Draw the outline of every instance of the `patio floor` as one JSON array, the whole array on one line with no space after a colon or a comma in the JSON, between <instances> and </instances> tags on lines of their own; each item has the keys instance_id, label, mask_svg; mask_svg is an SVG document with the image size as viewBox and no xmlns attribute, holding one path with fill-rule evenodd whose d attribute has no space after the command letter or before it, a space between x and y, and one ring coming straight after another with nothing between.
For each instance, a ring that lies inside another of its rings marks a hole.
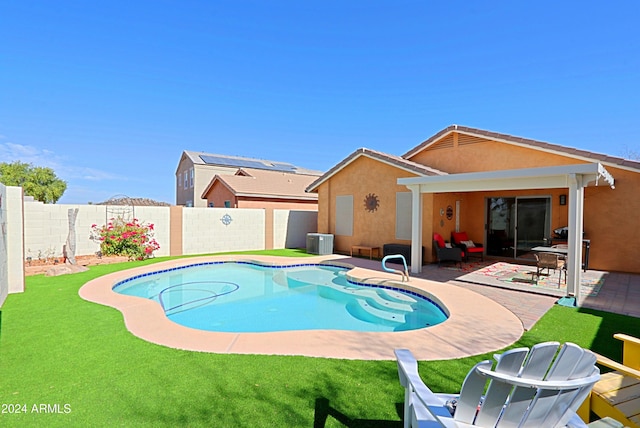
<instances>
[{"instance_id":1,"label":"patio floor","mask_svg":"<svg viewBox=\"0 0 640 428\"><path fill-rule=\"evenodd\" d=\"M411 348L414 355L421 360L450 359L486 353L509 346L521 337L524 331L521 321L513 312L491 299L469 290L452 287L446 283L414 277L408 282L402 282L397 274L363 268L357 266L347 274L358 281L416 290L430 297L449 311L449 317L446 322L423 329L398 332L365 332L334 330L283 331L268 333L228 333L199 330L182 326L169 320L160 306L152 300L115 293L112 289L117 282L152 271L171 269L202 262L247 260L269 265L330 262L334 264L363 260L334 255L311 257L305 259L246 255L242 256L215 256L172 260L116 272L89 281L79 291L80 296L86 300L117 308L123 315L126 328L135 335L147 341L178 349L220 353L296 355L333 358L374 360L395 359L394 348Z\"/></svg>"},{"instance_id":2,"label":"patio floor","mask_svg":"<svg viewBox=\"0 0 640 428\"><path fill-rule=\"evenodd\" d=\"M488 278L484 283L480 282L480 276L473 276L474 282L460 279L464 277L470 278L469 274L472 270L454 270L444 266L440 267L436 264L423 265L423 271L419 275L411 274L420 278L446 283L474 291L489 298L510 310L522 321L525 329L530 329L550 307L558 301L557 293L544 294L542 290L528 289L517 284L510 285L506 282L497 287L496 282ZM599 310L631 316L640 317L640 275L615 272L607 272L604 276L604 282L597 296L585 296L580 299L579 306L586 308ZM345 262L375 270L382 270L380 261L357 258L347 258Z\"/></svg>"},{"instance_id":3,"label":"patio floor","mask_svg":"<svg viewBox=\"0 0 640 428\"><path fill-rule=\"evenodd\" d=\"M525 330L529 329L558 301L559 297L459 280L471 270L458 271L435 265L425 265L421 274L412 276L409 285L437 297L453 314L447 322L425 329L396 333L365 333L342 331L295 331L271 333L221 333L196 330L180 326L168 320L159 306L150 300L121 295L113 292L112 287L117 281L148 271L198 262L198 258L176 260L110 274L91 281L81 288L80 295L87 300L117 308L123 313L127 328L134 334L146 340L174 348L223 353L296 355L353 359L393 359L393 348L410 347L419 360L456 358L484 353L503 348L515 342ZM640 317L640 275L608 273L598 295L586 297L579 302L582 307ZM306 258L307 262L331 261L356 266L349 274L357 279L381 283L408 284L400 282L399 275L382 271L381 261L335 255ZM267 264L287 264L282 258L250 256L228 256L236 260L240 258L260 261ZM478 324L486 326L480 331L476 328ZM220 261L228 257L214 257Z\"/></svg>"}]
</instances>

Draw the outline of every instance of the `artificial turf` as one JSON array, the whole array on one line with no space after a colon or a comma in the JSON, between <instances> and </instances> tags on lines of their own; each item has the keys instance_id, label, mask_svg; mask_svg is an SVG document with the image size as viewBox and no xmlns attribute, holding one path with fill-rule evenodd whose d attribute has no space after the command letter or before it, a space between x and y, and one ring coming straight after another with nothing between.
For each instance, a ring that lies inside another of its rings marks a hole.
<instances>
[{"instance_id":1,"label":"artificial turf","mask_svg":"<svg viewBox=\"0 0 640 428\"><path fill-rule=\"evenodd\" d=\"M118 310L81 300L78 289L90 279L118 270L153 261L93 266L86 272L55 277L27 276L25 293L9 295L0 313L0 426L143 426L288 427L400 427L403 391L398 382L396 364L392 361L363 361L283 356L224 355L175 350L143 341L128 332ZM619 360L622 346L611 337L617 331L640 337L640 319L584 309L555 306L513 346L529 346L547 340L571 341ZM449 361L420 362L420 370L427 384L436 391L456 392L471 365L482 359L491 358L491 354ZM305 255L297 252L273 251L272 255Z\"/></svg>"}]
</instances>

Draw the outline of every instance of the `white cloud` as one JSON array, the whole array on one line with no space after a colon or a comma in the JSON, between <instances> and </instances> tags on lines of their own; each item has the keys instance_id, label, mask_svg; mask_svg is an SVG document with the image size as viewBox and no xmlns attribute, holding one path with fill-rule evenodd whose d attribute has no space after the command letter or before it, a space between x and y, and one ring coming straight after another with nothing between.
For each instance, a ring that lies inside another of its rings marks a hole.
<instances>
[{"instance_id":1,"label":"white cloud","mask_svg":"<svg viewBox=\"0 0 640 428\"><path fill-rule=\"evenodd\" d=\"M54 167L58 165L58 157L52 152L48 150L42 150L35 147L8 142L0 144L0 162L4 162L11 163L17 161L32 164L37 166Z\"/></svg>"},{"instance_id":2,"label":"white cloud","mask_svg":"<svg viewBox=\"0 0 640 428\"><path fill-rule=\"evenodd\" d=\"M67 164L66 159L52 151L31 146L16 144L10 142L0 143L0 162L4 162L11 163L17 161L30 164L41 167L47 167L53 169L57 176L67 181L72 180L104 181L113 180L126 180L127 177L96 169L82 166L76 166Z\"/></svg>"}]
</instances>

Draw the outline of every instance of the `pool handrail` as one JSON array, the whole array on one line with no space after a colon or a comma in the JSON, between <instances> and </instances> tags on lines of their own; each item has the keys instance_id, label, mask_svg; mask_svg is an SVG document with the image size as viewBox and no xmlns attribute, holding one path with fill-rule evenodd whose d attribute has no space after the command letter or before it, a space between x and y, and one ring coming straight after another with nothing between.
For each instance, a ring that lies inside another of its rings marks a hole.
<instances>
[{"instance_id":1,"label":"pool handrail","mask_svg":"<svg viewBox=\"0 0 640 428\"><path fill-rule=\"evenodd\" d=\"M385 256L382 260L382 267L384 271L392 273L399 273L402 277L402 282L409 280L409 275L406 261L403 255L399 254L389 255ZM401 259L404 266L404 271L400 271L395 269L389 268L386 265L386 261L390 259Z\"/></svg>"}]
</instances>

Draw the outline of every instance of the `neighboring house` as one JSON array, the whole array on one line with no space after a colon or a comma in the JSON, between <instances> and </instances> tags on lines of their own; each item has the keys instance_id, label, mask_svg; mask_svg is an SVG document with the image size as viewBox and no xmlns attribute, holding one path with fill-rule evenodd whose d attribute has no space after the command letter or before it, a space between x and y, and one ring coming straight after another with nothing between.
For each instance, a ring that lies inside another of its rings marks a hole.
<instances>
[{"instance_id":1,"label":"neighboring house","mask_svg":"<svg viewBox=\"0 0 640 428\"><path fill-rule=\"evenodd\" d=\"M233 175L215 175L200 197L206 200L208 207L246 208L268 208L302 210L317 210L317 194L304 192L307 187L318 178L319 174L308 175L300 173L295 173L245 168L241 168Z\"/></svg>"},{"instance_id":2,"label":"neighboring house","mask_svg":"<svg viewBox=\"0 0 640 428\"><path fill-rule=\"evenodd\" d=\"M318 232L334 234L335 252L348 253L352 245L381 246L388 243L411 245L412 272L420 272L422 263L433 261L432 238L436 232L449 240L453 231L466 231L472 241L484 244L485 254L518 260L531 255L531 248L545 244L555 237L554 230L568 225L569 264L569 283L579 278L582 237L590 241L589 269L640 273L640 264L629 242L634 243L640 235L640 222L636 216L640 211L640 162L633 161L538 141L453 124L399 157L363 148L355 151L312 183L306 190L318 194ZM421 246L426 250L422 261Z\"/></svg>"},{"instance_id":3,"label":"neighboring house","mask_svg":"<svg viewBox=\"0 0 640 428\"><path fill-rule=\"evenodd\" d=\"M233 156L190 151L183 151L176 172L176 205L191 207L207 207L207 201L201 198L204 191L210 184L215 175L233 175L241 168L250 168L255 169L287 172L297 174L321 174L321 172L309 170L287 163Z\"/></svg>"}]
</instances>

